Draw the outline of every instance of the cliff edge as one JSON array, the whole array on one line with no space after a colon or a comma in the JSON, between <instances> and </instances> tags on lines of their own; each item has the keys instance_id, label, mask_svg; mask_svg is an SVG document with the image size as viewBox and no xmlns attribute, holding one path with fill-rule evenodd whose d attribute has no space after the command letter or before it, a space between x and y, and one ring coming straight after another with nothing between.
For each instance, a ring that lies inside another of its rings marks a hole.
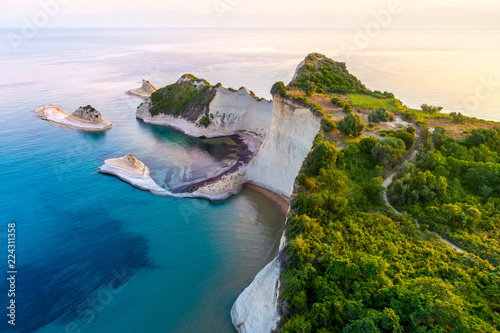
<instances>
[{"instance_id":1,"label":"cliff edge","mask_svg":"<svg viewBox=\"0 0 500 333\"><path fill-rule=\"evenodd\" d=\"M231 317L234 326L239 333L254 333L258 332L267 333L277 328L277 324L279 320L279 315L277 310L278 292L278 284L280 273L280 264L278 258L275 258L259 272L252 282L240 295L235 302L231 310Z\"/></svg>"}]
</instances>

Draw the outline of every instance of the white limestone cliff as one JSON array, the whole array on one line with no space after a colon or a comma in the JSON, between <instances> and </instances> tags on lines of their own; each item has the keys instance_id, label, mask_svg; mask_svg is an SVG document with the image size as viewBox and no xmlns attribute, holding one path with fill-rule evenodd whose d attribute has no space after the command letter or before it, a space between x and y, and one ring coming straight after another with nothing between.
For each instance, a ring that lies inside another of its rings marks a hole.
<instances>
[{"instance_id":1,"label":"white limestone cliff","mask_svg":"<svg viewBox=\"0 0 500 333\"><path fill-rule=\"evenodd\" d=\"M202 136L209 137L225 136L243 131L253 134L262 140L265 138L270 127L272 116L272 103L264 99L257 100L245 87L237 91L232 91L222 87L218 87L215 95L209 105L209 116L211 123L206 127L200 125L196 122L189 121L181 117L163 114L152 116L150 112L151 105L151 101L149 100L139 106L136 116L140 119L147 123L172 127L181 131L188 135L198 137Z\"/></svg>"},{"instance_id":2,"label":"white limestone cliff","mask_svg":"<svg viewBox=\"0 0 500 333\"><path fill-rule=\"evenodd\" d=\"M276 257L258 273L252 282L239 296L235 302L231 310L231 317L234 326L239 333L268 333L277 328L279 317L277 309L278 294L279 288L280 263L277 257Z\"/></svg>"},{"instance_id":3,"label":"white limestone cliff","mask_svg":"<svg viewBox=\"0 0 500 333\"><path fill-rule=\"evenodd\" d=\"M273 116L269 133L262 145L259 152L255 158L249 165L246 172L248 183L260 186L280 195L289 200L293 192L294 181L299 173L300 169L312 146L315 138L320 129L321 117L315 114L308 108L299 105L291 100L275 95L273 101Z\"/></svg>"}]
</instances>

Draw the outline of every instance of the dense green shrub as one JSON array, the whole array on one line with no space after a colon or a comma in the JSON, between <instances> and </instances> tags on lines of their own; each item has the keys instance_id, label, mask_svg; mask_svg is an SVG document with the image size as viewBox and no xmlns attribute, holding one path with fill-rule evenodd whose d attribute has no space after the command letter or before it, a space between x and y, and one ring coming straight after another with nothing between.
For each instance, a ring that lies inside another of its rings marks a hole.
<instances>
[{"instance_id":1,"label":"dense green shrub","mask_svg":"<svg viewBox=\"0 0 500 333\"><path fill-rule=\"evenodd\" d=\"M366 126L366 124L362 122L360 115L356 115L352 112L348 113L343 119L337 122L337 128L343 135L347 136L360 137L363 132Z\"/></svg>"},{"instance_id":2,"label":"dense green shrub","mask_svg":"<svg viewBox=\"0 0 500 333\"><path fill-rule=\"evenodd\" d=\"M432 114L436 114L440 112L443 108L444 107L439 106L435 106L424 104L423 105L422 103L421 108L424 113Z\"/></svg>"},{"instance_id":3,"label":"dense green shrub","mask_svg":"<svg viewBox=\"0 0 500 333\"><path fill-rule=\"evenodd\" d=\"M317 146L309 156L307 160L308 164L308 168L307 169L310 174L317 175L321 169L333 167L335 165L339 151L335 147L334 145L328 142L322 142Z\"/></svg>"},{"instance_id":4,"label":"dense green shrub","mask_svg":"<svg viewBox=\"0 0 500 333\"><path fill-rule=\"evenodd\" d=\"M368 115L368 119L369 121L374 123L385 122L394 121L395 119L395 115L391 112L384 108L380 108L373 111Z\"/></svg>"},{"instance_id":5,"label":"dense green shrub","mask_svg":"<svg viewBox=\"0 0 500 333\"><path fill-rule=\"evenodd\" d=\"M415 136L407 131L405 130L400 130L402 131L397 131L394 136L394 137L402 140L405 144L406 150L409 150L413 145L415 140Z\"/></svg>"},{"instance_id":6,"label":"dense green shrub","mask_svg":"<svg viewBox=\"0 0 500 333\"><path fill-rule=\"evenodd\" d=\"M207 116L206 116L201 119L200 118L199 124L205 127L208 127L210 125L211 121L209 117Z\"/></svg>"},{"instance_id":7,"label":"dense green shrub","mask_svg":"<svg viewBox=\"0 0 500 333\"><path fill-rule=\"evenodd\" d=\"M376 144L372 149L371 153L373 158L376 163L383 166L392 167L397 163L398 163L405 152L405 143L400 139L389 137L385 138Z\"/></svg>"}]
</instances>

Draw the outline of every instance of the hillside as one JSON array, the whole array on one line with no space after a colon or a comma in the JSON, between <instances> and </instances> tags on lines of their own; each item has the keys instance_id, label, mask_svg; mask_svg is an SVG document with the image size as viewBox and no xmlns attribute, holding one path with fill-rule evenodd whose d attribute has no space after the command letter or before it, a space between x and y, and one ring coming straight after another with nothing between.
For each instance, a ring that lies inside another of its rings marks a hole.
<instances>
[{"instance_id":1,"label":"hillside","mask_svg":"<svg viewBox=\"0 0 500 333\"><path fill-rule=\"evenodd\" d=\"M287 244L282 255L283 269L281 276L281 332L498 332L500 328L500 273L498 269L500 250L500 212L499 124L453 114L441 114L438 107L424 107L420 110L410 109L390 93L372 92L347 71L346 66L320 55L310 54L299 67L293 81L287 86L276 84L274 88L280 94L312 106L323 115L322 127L297 179L290 213L286 226ZM388 194L393 205L407 213L400 216L384 202L385 190L382 184L384 178L396 174ZM439 235L457 243L469 252L459 253L442 242Z\"/></svg>"}]
</instances>

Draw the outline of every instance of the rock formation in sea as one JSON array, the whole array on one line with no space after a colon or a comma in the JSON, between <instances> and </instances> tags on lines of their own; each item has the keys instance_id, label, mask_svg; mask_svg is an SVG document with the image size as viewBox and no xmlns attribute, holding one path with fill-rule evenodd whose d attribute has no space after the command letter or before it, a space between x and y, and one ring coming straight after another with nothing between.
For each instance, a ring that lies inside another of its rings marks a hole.
<instances>
[{"instance_id":1,"label":"rock formation in sea","mask_svg":"<svg viewBox=\"0 0 500 333\"><path fill-rule=\"evenodd\" d=\"M252 154L247 163L231 174L219 178L214 182L205 184L192 192L193 196L219 199L235 193L246 183L263 187L289 200L292 193L294 181L320 127L321 118L307 107L288 99L273 94L273 102L258 98L245 87L238 90L224 88L219 84L212 86L206 81L187 74L181 77L176 83L158 90L145 102L139 106L135 116L147 123L173 127L188 135L200 137L210 137L225 136L237 133L241 135Z\"/></svg>"},{"instance_id":2,"label":"rock formation in sea","mask_svg":"<svg viewBox=\"0 0 500 333\"><path fill-rule=\"evenodd\" d=\"M128 154L120 158L110 159L104 161L104 164L98 168L99 173L112 174L138 188L160 194L160 193L167 192L155 182L151 177L149 168L140 161L132 154Z\"/></svg>"},{"instance_id":3,"label":"rock formation in sea","mask_svg":"<svg viewBox=\"0 0 500 333\"><path fill-rule=\"evenodd\" d=\"M103 131L110 129L113 125L104 118L101 113L89 105L78 109L71 115L66 114L60 107L52 105L44 105L34 110L34 111L41 119L46 120L56 125L66 128L92 132Z\"/></svg>"},{"instance_id":4,"label":"rock formation in sea","mask_svg":"<svg viewBox=\"0 0 500 333\"><path fill-rule=\"evenodd\" d=\"M94 123L101 123L105 122L105 120L100 112L96 110L96 109L89 105L88 105L84 107L81 107L73 112L72 116L76 118Z\"/></svg>"},{"instance_id":5,"label":"rock formation in sea","mask_svg":"<svg viewBox=\"0 0 500 333\"><path fill-rule=\"evenodd\" d=\"M156 91L157 89L148 81L143 79L142 81L142 85L140 88L132 89L127 92L130 95L144 99L146 99L150 97L152 93Z\"/></svg>"}]
</instances>

